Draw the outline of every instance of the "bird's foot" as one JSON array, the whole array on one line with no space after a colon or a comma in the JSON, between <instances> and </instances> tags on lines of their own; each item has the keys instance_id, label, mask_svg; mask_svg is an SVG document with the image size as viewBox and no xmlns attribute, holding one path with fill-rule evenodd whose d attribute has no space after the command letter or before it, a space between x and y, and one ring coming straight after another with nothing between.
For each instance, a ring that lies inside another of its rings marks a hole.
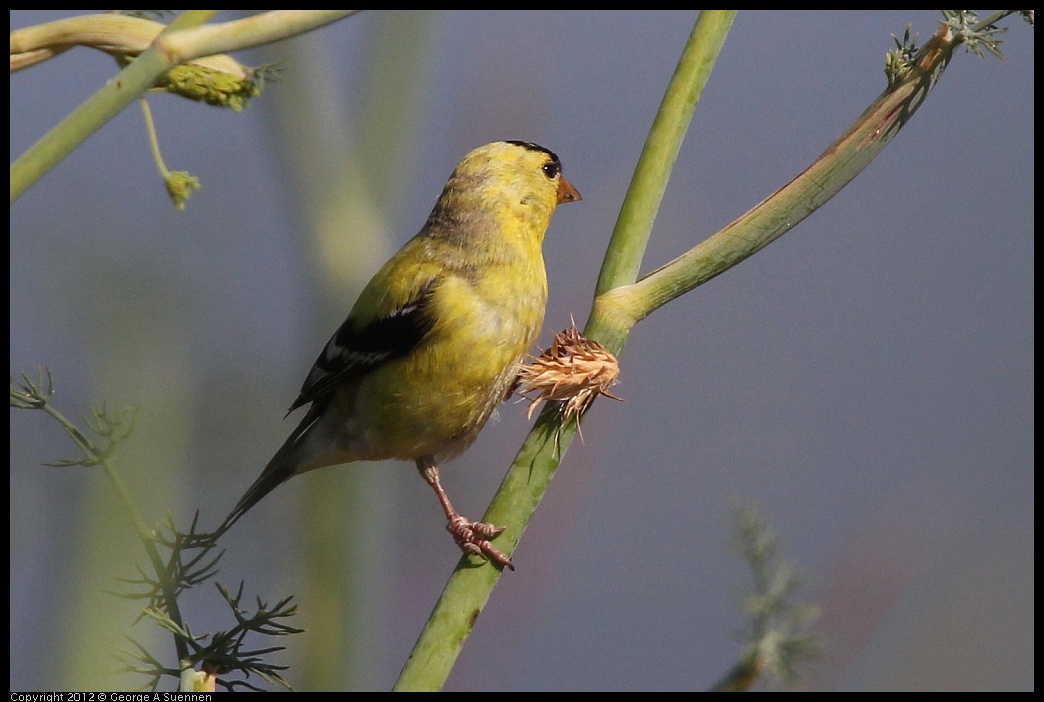
<instances>
[{"instance_id":1,"label":"bird's foot","mask_svg":"<svg viewBox=\"0 0 1044 702\"><path fill-rule=\"evenodd\" d=\"M511 570L515 569L510 558L494 546L490 541L504 531L505 527L498 527L482 522L472 522L459 515L456 515L449 520L446 527L458 545L465 554L476 556L493 561Z\"/></svg>"}]
</instances>

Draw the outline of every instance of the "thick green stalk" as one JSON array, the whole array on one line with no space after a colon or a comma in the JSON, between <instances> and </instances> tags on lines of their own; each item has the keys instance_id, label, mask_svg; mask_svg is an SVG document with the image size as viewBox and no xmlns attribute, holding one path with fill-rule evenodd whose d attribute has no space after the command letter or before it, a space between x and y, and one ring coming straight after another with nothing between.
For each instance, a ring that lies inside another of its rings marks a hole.
<instances>
[{"instance_id":1,"label":"thick green stalk","mask_svg":"<svg viewBox=\"0 0 1044 702\"><path fill-rule=\"evenodd\" d=\"M622 279L634 280L669 175L694 109L733 19L734 11L705 11L700 15L686 45L651 130L606 257L600 285L616 285ZM436 605L394 687L400 691L439 690L443 686L466 639L499 578L499 569L463 557ZM554 410L544 410L521 449L482 520L507 527L497 539L496 546L510 555L530 520L574 434L576 425L562 427Z\"/></svg>"}]
</instances>

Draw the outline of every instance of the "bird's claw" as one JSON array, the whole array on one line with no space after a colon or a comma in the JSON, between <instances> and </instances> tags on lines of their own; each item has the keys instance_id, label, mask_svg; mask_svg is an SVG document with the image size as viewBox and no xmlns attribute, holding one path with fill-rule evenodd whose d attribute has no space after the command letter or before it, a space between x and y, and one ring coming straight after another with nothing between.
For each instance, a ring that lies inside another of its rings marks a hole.
<instances>
[{"instance_id":1,"label":"bird's claw","mask_svg":"<svg viewBox=\"0 0 1044 702\"><path fill-rule=\"evenodd\" d=\"M448 521L446 527L458 545L465 554L475 556L495 562L508 569L515 570L510 557L505 554L495 547L490 541L504 531L506 527L497 527L491 524L482 522L472 522L458 515Z\"/></svg>"}]
</instances>

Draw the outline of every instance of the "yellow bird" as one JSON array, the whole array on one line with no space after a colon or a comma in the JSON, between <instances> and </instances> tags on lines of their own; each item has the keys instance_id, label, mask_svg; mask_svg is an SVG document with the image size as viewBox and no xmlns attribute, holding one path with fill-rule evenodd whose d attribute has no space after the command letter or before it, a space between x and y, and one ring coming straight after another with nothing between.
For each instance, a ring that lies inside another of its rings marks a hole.
<instances>
[{"instance_id":1,"label":"yellow bird","mask_svg":"<svg viewBox=\"0 0 1044 702\"><path fill-rule=\"evenodd\" d=\"M510 559L490 542L504 528L465 519L453 508L440 481L438 461L457 455L470 446L499 403L509 397L523 358L540 334L547 298L547 283L541 243L558 204L581 200L579 192L563 177L559 156L544 147L524 141L503 141L487 144L468 153L455 168L422 229L380 269L363 290L347 318L319 355L289 411L310 404L303 419L225 520L218 533L223 533L271 490L293 476L325 466L383 459L411 460L436 493L448 520L447 528L464 553L486 558L513 569Z\"/></svg>"}]
</instances>

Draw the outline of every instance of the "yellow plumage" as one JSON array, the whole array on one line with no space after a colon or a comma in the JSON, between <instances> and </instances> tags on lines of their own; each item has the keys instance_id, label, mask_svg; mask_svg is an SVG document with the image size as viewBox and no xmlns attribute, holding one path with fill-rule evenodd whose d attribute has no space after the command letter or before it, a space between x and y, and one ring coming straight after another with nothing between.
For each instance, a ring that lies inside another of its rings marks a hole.
<instances>
[{"instance_id":1,"label":"yellow plumage","mask_svg":"<svg viewBox=\"0 0 1044 702\"><path fill-rule=\"evenodd\" d=\"M439 497L449 521L448 528L464 552L491 558L511 568L510 560L487 541L501 531L491 525L470 522L456 513L442 489L436 461L465 451L513 385L521 362L540 332L548 293L541 245L556 205L581 199L579 194L563 176L557 155L530 142L493 142L472 151L457 165L423 228L367 284L346 320L317 359L290 411L310 404L307 414L222 525L223 532L273 488L297 474L329 465L391 458L412 460Z\"/></svg>"}]
</instances>

